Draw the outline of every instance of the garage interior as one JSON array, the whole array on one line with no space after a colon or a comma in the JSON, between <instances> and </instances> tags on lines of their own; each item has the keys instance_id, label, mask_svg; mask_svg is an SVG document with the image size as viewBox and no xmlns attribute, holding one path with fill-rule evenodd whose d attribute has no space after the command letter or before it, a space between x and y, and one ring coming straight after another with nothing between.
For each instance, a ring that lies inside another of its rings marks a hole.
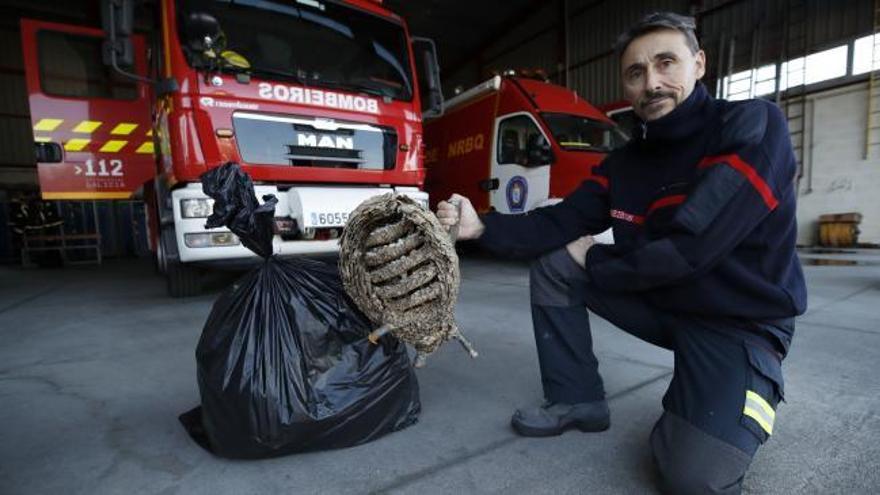
<instances>
[{"instance_id":1,"label":"garage interior","mask_svg":"<svg viewBox=\"0 0 880 495\"><path fill-rule=\"evenodd\" d=\"M460 253L462 282L455 320L481 354L473 361L453 345L444 347L419 371L422 411L417 425L357 447L253 461L232 461L210 455L192 442L177 417L199 403L194 352L214 300L243 273L241 269L202 272L202 290L194 297L170 298L151 251L147 202L142 197L46 201L50 214L42 227L24 236L13 230L15 200L40 194L20 28L23 17L100 28L99 1L83 0L33 2L5 0L0 5L0 405L0 494L99 493L189 494L226 493L655 493L648 438L674 367L672 353L639 341L591 314L596 351L605 380L612 417L612 429L596 434L569 433L550 439L522 438L509 429L513 409L540 400L541 387L529 310L529 263L495 259L475 249ZM708 63L704 83L713 96L734 100L761 98L776 102L786 115L799 168L797 184L798 247L808 284L809 308L799 319L791 351L784 363L786 394L772 438L761 448L745 480L744 493L878 493L880 489L880 380L875 369L880 357L880 125L880 7L876 0L677 0L648 1L570 0L536 1L387 0L382 4L407 22L411 34L435 40L443 91L448 99L492 77L518 71L570 89L600 109L615 108L623 99L613 44L618 35L647 12L672 11L695 16Z\"/></svg>"}]
</instances>

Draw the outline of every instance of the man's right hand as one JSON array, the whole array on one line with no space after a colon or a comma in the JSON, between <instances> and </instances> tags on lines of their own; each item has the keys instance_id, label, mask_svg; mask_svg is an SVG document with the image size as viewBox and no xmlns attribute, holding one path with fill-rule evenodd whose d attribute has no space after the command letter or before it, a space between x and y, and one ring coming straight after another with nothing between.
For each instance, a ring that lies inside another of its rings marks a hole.
<instances>
[{"instance_id":1,"label":"man's right hand","mask_svg":"<svg viewBox=\"0 0 880 495\"><path fill-rule=\"evenodd\" d=\"M463 240L476 239L480 237L485 229L484 225L481 221L469 199L458 194L454 194L446 201L439 201L436 215L440 222L448 231L458 223L458 231L457 240Z\"/></svg>"}]
</instances>

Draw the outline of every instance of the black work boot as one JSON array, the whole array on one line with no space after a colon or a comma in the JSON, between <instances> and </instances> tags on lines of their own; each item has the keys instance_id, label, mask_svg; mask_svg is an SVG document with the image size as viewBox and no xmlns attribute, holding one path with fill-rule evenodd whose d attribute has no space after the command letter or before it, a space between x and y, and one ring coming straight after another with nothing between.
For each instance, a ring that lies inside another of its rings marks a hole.
<instances>
[{"instance_id":1,"label":"black work boot","mask_svg":"<svg viewBox=\"0 0 880 495\"><path fill-rule=\"evenodd\" d=\"M576 428L584 432L595 432L607 430L610 426L610 414L606 400L573 404L553 403L549 402L540 407L528 409L518 409L511 418L511 426L521 436L535 437L556 436L571 428Z\"/></svg>"}]
</instances>

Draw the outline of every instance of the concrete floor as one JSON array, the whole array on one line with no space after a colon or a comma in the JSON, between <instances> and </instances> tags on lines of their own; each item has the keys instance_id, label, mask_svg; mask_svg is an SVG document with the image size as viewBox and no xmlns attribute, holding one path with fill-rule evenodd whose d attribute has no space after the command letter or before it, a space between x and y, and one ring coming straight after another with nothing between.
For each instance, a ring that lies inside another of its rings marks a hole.
<instances>
[{"instance_id":1,"label":"concrete floor","mask_svg":"<svg viewBox=\"0 0 880 495\"><path fill-rule=\"evenodd\" d=\"M473 257L462 260L463 286L458 311L459 324L482 353L474 362L455 344L442 349L419 374L424 409L419 424L361 447L260 461L231 461L213 457L195 445L178 423L177 415L198 403L194 351L203 324L220 287L233 279L220 275L206 295L186 300L170 300L148 261L115 261L102 266L51 270L0 268L0 494L119 494L418 493L654 493L647 439L651 426L661 412L660 399L671 376L672 354L640 342L598 319L594 326L596 345L610 398L613 427L599 435L573 432L551 439L517 438L508 427L508 417L517 405L538 402L541 394L529 315L526 265ZM789 359L785 363L788 402L780 407L774 436L759 453L746 480L747 493L880 493L880 252L866 252L854 266L807 266L811 310L801 319Z\"/></svg>"}]
</instances>

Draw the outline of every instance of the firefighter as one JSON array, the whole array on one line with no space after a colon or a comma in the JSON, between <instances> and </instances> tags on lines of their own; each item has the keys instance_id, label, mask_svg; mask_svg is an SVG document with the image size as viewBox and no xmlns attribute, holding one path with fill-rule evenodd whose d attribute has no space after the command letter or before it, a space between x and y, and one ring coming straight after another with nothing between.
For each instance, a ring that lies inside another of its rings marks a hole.
<instances>
[{"instance_id":1,"label":"firefighter","mask_svg":"<svg viewBox=\"0 0 880 495\"><path fill-rule=\"evenodd\" d=\"M501 255L533 259L530 275L531 310L546 403L541 407L517 409L510 422L517 433L527 436L553 436L571 428L596 432L610 427L609 411L593 348L587 309L636 337L674 352L674 374L662 402L664 411L649 436L661 490L673 493L740 493L745 472L757 450L772 434L777 405L783 398L782 362L792 339L795 317L806 310L806 288L796 251L795 186L796 164L784 116L774 104L761 100L730 102L711 97L701 82L707 60L696 39L694 19L672 13L649 14L620 37L617 46L623 92L641 121L630 143L608 155L589 178L561 203L519 215L487 214L479 217L467 199L457 195L438 205L438 218L447 227L459 223L458 239L478 239L482 247ZM594 244L589 236L612 226L615 245Z\"/></svg>"}]
</instances>

